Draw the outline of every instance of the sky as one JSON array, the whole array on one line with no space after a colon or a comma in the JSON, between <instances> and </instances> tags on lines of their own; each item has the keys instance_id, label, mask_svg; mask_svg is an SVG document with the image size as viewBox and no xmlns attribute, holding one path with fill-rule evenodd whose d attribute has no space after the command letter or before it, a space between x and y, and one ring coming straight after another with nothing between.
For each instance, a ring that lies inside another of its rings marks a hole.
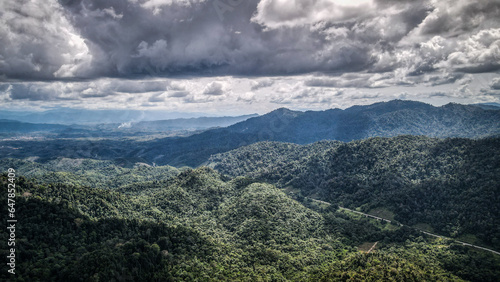
<instances>
[{"instance_id":1,"label":"sky","mask_svg":"<svg viewBox=\"0 0 500 282\"><path fill-rule=\"evenodd\" d=\"M63 107L98 109L133 109L232 114L265 113L281 107L299 110L319 110L399 99L415 100L440 105L451 102L466 103L500 102L500 0L215 0L2 0L0 4L0 110L36 110Z\"/></svg>"}]
</instances>

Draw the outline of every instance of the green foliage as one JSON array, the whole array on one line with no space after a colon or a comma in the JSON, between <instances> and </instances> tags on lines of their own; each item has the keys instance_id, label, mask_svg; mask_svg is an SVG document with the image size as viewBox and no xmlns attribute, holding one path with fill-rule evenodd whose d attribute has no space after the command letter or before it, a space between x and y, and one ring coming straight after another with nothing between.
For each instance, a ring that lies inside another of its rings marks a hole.
<instances>
[{"instance_id":1,"label":"green foliage","mask_svg":"<svg viewBox=\"0 0 500 282\"><path fill-rule=\"evenodd\" d=\"M117 164L120 161L101 161L89 159L77 159L59 158L43 164L28 160L10 159L0 159L0 170L5 171L10 167L15 167L18 172L22 175L33 179L38 183L43 184L62 183L80 186L95 187L113 189L117 188L121 186L150 181L161 181L176 176L180 171L174 167L166 166L154 167L141 163L137 163L133 166L129 168L123 167Z\"/></svg>"},{"instance_id":2,"label":"green foliage","mask_svg":"<svg viewBox=\"0 0 500 282\"><path fill-rule=\"evenodd\" d=\"M398 255L384 252L378 253L363 254L359 253L350 256L344 260L335 262L327 266L319 273L313 276L313 281L464 281L461 279L448 273L444 270L436 266L425 261L420 260L416 261L404 259Z\"/></svg>"},{"instance_id":3,"label":"green foliage","mask_svg":"<svg viewBox=\"0 0 500 282\"><path fill-rule=\"evenodd\" d=\"M426 137L408 136L401 136L393 138L373 138L348 143L326 142L303 146L278 143L259 143L211 157L211 166L224 174L232 176L251 176L262 181L267 181L291 190L298 189L302 196L315 197L336 204L368 212L373 209L382 208L395 214L396 220L409 225L420 223L429 224L436 232L449 236L456 237L472 233L485 244L500 249L500 205L497 200L500 196L500 138L474 140L466 139L434 139ZM266 154L261 153L263 147Z\"/></svg>"},{"instance_id":4,"label":"green foliage","mask_svg":"<svg viewBox=\"0 0 500 282\"><path fill-rule=\"evenodd\" d=\"M315 229L321 230L323 221L320 215L305 208L271 185L254 183L250 179L239 178L228 182L212 169L202 168L184 172L174 179L140 184L144 186L151 185L148 189L126 193L105 189L58 184L41 185L30 182L23 177L18 177L17 216L24 221L17 234L19 242L18 279L33 280L82 281L105 280L189 280L198 279L245 280L282 278L287 279L306 274L308 268L316 266L323 261L344 256L345 246ZM243 207L252 218L265 224L272 237L262 237L263 229L245 228L244 218L237 214L237 218L227 217L227 211ZM264 205L272 205L271 213L262 212L252 215L252 209L262 209ZM2 179L3 186L7 186L7 179L5 174ZM2 238L8 235L2 231Z\"/></svg>"},{"instance_id":5,"label":"green foliage","mask_svg":"<svg viewBox=\"0 0 500 282\"><path fill-rule=\"evenodd\" d=\"M500 257L446 240L424 237L416 229L371 220L352 213L338 212L339 206L385 215L411 226L419 225L454 238L474 238L477 242L500 250L500 138L478 139L435 139L422 136L399 136L405 133L440 137L483 137L498 134L500 111L452 104L437 108L422 103L403 101L392 102L317 112L297 112L283 109L224 128L217 128L183 138L155 138L185 132L149 134L140 130L156 131L167 126L179 126L178 121L142 124L130 136L145 137L143 141L121 138L127 135L104 127L98 129L72 128L59 133L69 138L37 141L2 140L0 150L2 156L23 158L0 159L0 171L13 166L17 172L16 216L19 221L16 227L17 276L11 276L6 272L0 273L0 280L25 281L357 281L497 281L500 276ZM359 252L356 247L367 242L377 242L377 248L369 253ZM197 166L204 163L208 166L195 169L156 166L152 163ZM307 145L299 145L327 139L344 141L357 140L373 136L398 136L394 138L372 138L354 142L322 141ZM26 125L25 131L62 129L51 126ZM2 199L6 198L8 179L5 173L1 177ZM0 239L5 243L9 235L4 227L0 233ZM0 207L5 221L8 205Z\"/></svg>"},{"instance_id":6,"label":"green foliage","mask_svg":"<svg viewBox=\"0 0 500 282\"><path fill-rule=\"evenodd\" d=\"M123 132L111 132L105 129L96 132L78 131L73 134L69 131L55 139L35 141L10 140L0 142L0 154L7 157L24 158L38 156L42 162L60 157L73 158L95 158L111 160L119 158L135 158L147 163L167 164L179 167L184 165L195 167L204 164L211 155L224 152L261 141L271 141L290 142L298 144L307 144L323 140L337 140L345 142L379 136L390 137L408 134L445 138L450 137L478 138L498 135L500 131L500 110L487 110L477 106L452 104L436 107L419 102L395 100L366 106L356 106L343 110L337 109L301 112L284 109L278 109L265 115L249 119L227 127L211 129L185 137L172 137L141 141L125 140ZM146 139L155 137L150 132L145 134ZM77 137L87 137L82 139Z\"/></svg>"},{"instance_id":7,"label":"green foliage","mask_svg":"<svg viewBox=\"0 0 500 282\"><path fill-rule=\"evenodd\" d=\"M312 236L319 237L322 232L323 219L319 214L308 209L288 197L281 191L270 185L264 184L256 183L250 185L246 188L235 198L222 208L220 212L225 226L231 231L234 231L241 238L245 240L244 244L259 242L264 243L271 241L281 244L289 242L295 238L304 240Z\"/></svg>"},{"instance_id":8,"label":"green foliage","mask_svg":"<svg viewBox=\"0 0 500 282\"><path fill-rule=\"evenodd\" d=\"M335 205L313 210L305 199L302 205L276 186L247 177L228 178L209 168L187 169L173 177L167 174L172 170L162 167L146 167L124 168L113 164L86 160L68 160L62 159L47 166L24 161L8 160L23 167L19 171L36 171L34 182L21 176L17 178L16 215L20 222L16 233L18 256L16 281L197 281L328 281L332 280L457 281L461 279L476 281L493 281L499 276L500 260L493 255L468 249L449 242L421 237L421 233L409 228L390 227L364 218L358 219L346 213L336 211ZM48 179L41 181L35 177L58 173L83 175L83 168L92 171L92 167L115 178L127 177L128 173L138 174L130 184L107 187L96 183L94 187L75 185L70 177L60 178L58 183L47 183ZM309 146L310 152L303 153L293 161L297 165L311 162L310 154L325 161L344 145L336 142L324 142ZM379 242L375 253L366 254L358 253L356 246L366 241ZM1 177L2 197L6 198L7 174ZM147 178L147 172L163 178L158 180ZM6 240L8 234L4 229L0 234L0 240ZM0 279L13 279L5 272L0 274ZM270 152L275 144L265 143ZM266 160L266 167L272 168L272 161ZM5 204L1 214L7 214ZM281 153L286 153L286 148L281 147Z\"/></svg>"}]
</instances>

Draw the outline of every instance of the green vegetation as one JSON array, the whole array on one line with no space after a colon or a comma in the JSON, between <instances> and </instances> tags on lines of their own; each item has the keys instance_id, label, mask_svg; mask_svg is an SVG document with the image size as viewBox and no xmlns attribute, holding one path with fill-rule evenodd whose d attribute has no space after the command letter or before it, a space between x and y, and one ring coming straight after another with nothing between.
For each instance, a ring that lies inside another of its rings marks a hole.
<instances>
[{"instance_id":1,"label":"green vegetation","mask_svg":"<svg viewBox=\"0 0 500 282\"><path fill-rule=\"evenodd\" d=\"M275 184L288 190L301 190L295 197L300 200L310 196L338 205L368 213L373 210L384 211L385 217L390 219L390 213L394 214L394 219L407 225L427 224L440 234L453 237L469 234L476 235L478 243L500 250L500 205L498 200L500 196L500 138L493 138L476 140L464 139L438 139L414 136L401 136L393 138L374 138L346 143L328 141L302 146L296 145L290 146L280 143L259 143L214 156L210 160L211 166L222 173L233 177L246 175ZM260 154L263 147L266 154Z\"/></svg>"},{"instance_id":2,"label":"green vegetation","mask_svg":"<svg viewBox=\"0 0 500 282\"><path fill-rule=\"evenodd\" d=\"M347 142L376 136L391 137L407 134L444 138L449 137L480 138L500 135L500 110L490 110L471 105L449 104L438 108L421 102L395 100L366 106L355 106L344 110L336 109L321 111L298 112L282 108L258 117L254 117L227 127L211 129L201 132L169 132L167 124L180 126L184 123L178 120L173 122L154 122L132 125L133 134L127 130L106 128L106 126L116 127L119 125L107 125L96 131L79 130L74 128L65 130L53 140L18 140L0 141L0 155L20 159L38 156L41 163L61 157L72 158L92 158L104 160L113 160L119 158L135 158L150 164L197 167L205 163L210 156L262 141L271 141L290 142L298 144L307 144L323 140L335 140ZM168 135L173 137L152 139L155 132L160 136ZM221 122L226 118L219 118L219 124L229 124L232 122ZM189 124L193 125L191 120L184 120ZM232 121L245 119L239 117ZM168 131L156 132L162 129Z\"/></svg>"},{"instance_id":3,"label":"green vegetation","mask_svg":"<svg viewBox=\"0 0 500 282\"><path fill-rule=\"evenodd\" d=\"M96 187L112 189L125 185L150 181L159 181L171 178L179 174L180 170L176 168L168 166L153 167L143 163L139 163L132 164L128 159L118 159L114 161L101 161L89 159L77 159L59 158L43 164L28 160L10 159L0 159L0 167L1 171L6 171L10 167L16 168L19 174L32 179L36 182L42 184L63 183L78 186Z\"/></svg>"},{"instance_id":4,"label":"green vegetation","mask_svg":"<svg viewBox=\"0 0 500 282\"><path fill-rule=\"evenodd\" d=\"M369 211L368 214L372 215L386 219L390 220L394 220L394 213L393 213L385 208L381 207L377 208L376 208Z\"/></svg>"},{"instance_id":5,"label":"green vegetation","mask_svg":"<svg viewBox=\"0 0 500 282\"><path fill-rule=\"evenodd\" d=\"M224 128L213 129L186 137L155 139L145 133L146 141L96 138L72 138L47 141L3 141L0 145L0 153L10 158L0 159L1 173L12 167L16 169L16 277L4 271L0 274L0 280L23 281L376 281L497 281L500 276L500 255L462 245L458 240L500 250L500 138L470 139L441 139L400 134L425 134L431 136L483 137L499 134L499 111L452 104L437 108L421 103L393 101L366 106L319 112L296 112L283 109ZM7 174L1 175L2 199L7 199ZM373 220L346 208L388 219L393 222ZM421 229L453 238L447 239L424 235ZM4 227L0 233L0 240L6 242L9 235ZM2 205L3 222L8 218L7 205ZM323 141L307 144L325 138L353 142ZM153 131L165 124L148 124ZM398 137L362 139L377 135ZM65 132L70 136L78 136L80 132ZM180 166L195 166L206 165L195 169Z\"/></svg>"},{"instance_id":6,"label":"green vegetation","mask_svg":"<svg viewBox=\"0 0 500 282\"><path fill-rule=\"evenodd\" d=\"M494 255L454 245L450 242L423 237L421 233L408 228L386 228L387 224L363 218L357 219L336 209L333 205L310 206L298 202L273 185L259 182L247 177L226 178L208 167L194 170L186 170L160 180L150 180L112 187L95 187L75 185L70 178L61 178L65 183L34 182L23 177L17 178L16 214L20 224L16 232L17 264L15 278L6 272L0 273L0 278L16 281L139 281L219 280L228 281L315 281L357 279L376 279L415 281L459 281L463 280L494 281L499 274L500 259ZM121 169L112 164L86 160L72 160L62 159L50 165L52 169L64 169L66 173L77 173L77 167L108 167L110 176ZM366 241L379 242L375 251L369 254L359 253L356 247ZM2 176L2 197L6 197L7 175ZM149 173L165 173L165 167L153 167ZM140 167L128 169L129 174L141 174ZM8 233L1 231L1 240L6 240ZM42 177L45 167L36 167ZM7 214L5 205L1 214ZM21 161L26 167L31 164ZM133 176L129 179L141 179Z\"/></svg>"}]
</instances>

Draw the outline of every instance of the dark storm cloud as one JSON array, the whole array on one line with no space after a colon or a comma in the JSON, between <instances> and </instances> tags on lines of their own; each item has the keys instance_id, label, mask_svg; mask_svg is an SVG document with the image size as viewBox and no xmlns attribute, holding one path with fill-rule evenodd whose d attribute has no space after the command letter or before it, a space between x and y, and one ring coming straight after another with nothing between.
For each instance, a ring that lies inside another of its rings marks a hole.
<instances>
[{"instance_id":1,"label":"dark storm cloud","mask_svg":"<svg viewBox=\"0 0 500 282\"><path fill-rule=\"evenodd\" d=\"M350 74L351 75L345 75L339 78L315 78L305 81L305 86L318 87L344 88L368 88L372 87L373 82L369 81L366 76Z\"/></svg>"},{"instance_id":2,"label":"dark storm cloud","mask_svg":"<svg viewBox=\"0 0 500 282\"><path fill-rule=\"evenodd\" d=\"M201 76L224 75L287 75L315 72L338 75L347 72L397 72L402 76L396 84L404 84L404 76L418 76L436 71L461 72L483 72L499 70L500 1L447 1L424 0L416 1L374 0L342 1L328 0L280 1L275 0L215 1L193 0L53 0L8 0L1 3L0 42L0 72L6 80L17 78L37 80L71 78L94 78L105 76L128 78L140 76L155 77L188 74ZM149 85L131 83L115 90L130 93L166 90L161 83ZM362 81L353 81L349 87L362 86ZM214 90L205 94L220 95L222 90ZM267 86L255 85L256 89Z\"/></svg>"},{"instance_id":3,"label":"dark storm cloud","mask_svg":"<svg viewBox=\"0 0 500 282\"><path fill-rule=\"evenodd\" d=\"M0 92L5 92L9 89L10 85L11 84L0 84Z\"/></svg>"},{"instance_id":4,"label":"dark storm cloud","mask_svg":"<svg viewBox=\"0 0 500 282\"><path fill-rule=\"evenodd\" d=\"M83 93L79 95L82 98L102 98L110 96L111 96L115 95L111 93L107 93L99 92L101 93L95 92L97 93Z\"/></svg>"},{"instance_id":5,"label":"dark storm cloud","mask_svg":"<svg viewBox=\"0 0 500 282\"><path fill-rule=\"evenodd\" d=\"M426 82L434 86L453 83L463 78L465 74L461 73L452 73L454 74L449 74L445 76L440 76L438 75L429 77Z\"/></svg>"},{"instance_id":6,"label":"dark storm cloud","mask_svg":"<svg viewBox=\"0 0 500 282\"><path fill-rule=\"evenodd\" d=\"M450 96L446 93L442 92L432 92L434 93L430 93L429 92L428 97L446 97Z\"/></svg>"},{"instance_id":7,"label":"dark storm cloud","mask_svg":"<svg viewBox=\"0 0 500 282\"><path fill-rule=\"evenodd\" d=\"M53 100L57 97L51 93L43 91L41 91L37 88L33 88L28 85L20 84L15 84L17 85L13 85L10 91L10 98L16 100L24 100L22 99L34 101L45 100Z\"/></svg>"}]
</instances>

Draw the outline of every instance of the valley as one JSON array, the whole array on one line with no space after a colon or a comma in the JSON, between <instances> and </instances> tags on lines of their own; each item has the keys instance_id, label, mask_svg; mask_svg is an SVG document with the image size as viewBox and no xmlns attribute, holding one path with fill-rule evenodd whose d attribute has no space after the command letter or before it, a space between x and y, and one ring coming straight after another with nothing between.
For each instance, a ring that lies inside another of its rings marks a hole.
<instances>
[{"instance_id":1,"label":"valley","mask_svg":"<svg viewBox=\"0 0 500 282\"><path fill-rule=\"evenodd\" d=\"M326 123L321 117L326 113L302 113L282 109L225 127L203 130L190 136L142 140L102 137L95 140L89 138L55 138L51 140L13 140L0 142L5 157L0 160L0 171L16 169L16 215L20 223L16 235L18 249L16 281L50 280L65 281L134 281L138 280L157 281L202 280L243 281L270 280L287 281L401 280L410 281L495 281L500 273L500 138L498 132L497 110L485 110L475 106L451 106L436 108L397 101L346 110L364 118L371 117L370 126L348 132ZM408 124L420 107L428 111L458 111L464 120L446 130ZM485 129L467 130L467 123L477 118ZM6 197L8 177L2 174L2 195ZM394 116L397 123L389 122L388 116ZM471 113L468 122L463 110ZM401 119L403 113L410 118Z\"/></svg>"}]
</instances>

